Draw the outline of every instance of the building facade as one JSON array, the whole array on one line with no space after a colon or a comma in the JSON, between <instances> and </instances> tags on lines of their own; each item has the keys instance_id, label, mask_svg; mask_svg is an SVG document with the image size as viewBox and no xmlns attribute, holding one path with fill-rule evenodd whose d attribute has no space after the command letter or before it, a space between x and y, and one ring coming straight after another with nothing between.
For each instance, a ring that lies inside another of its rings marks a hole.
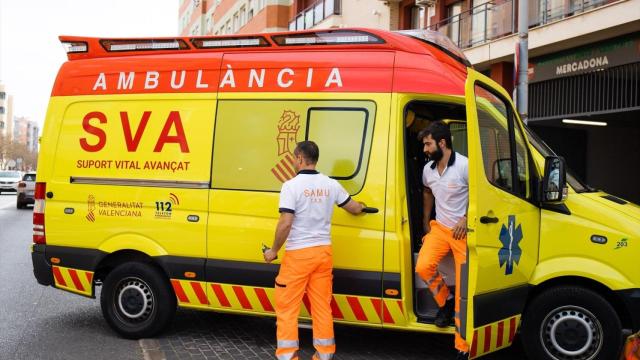
<instances>
[{"instance_id":1,"label":"building facade","mask_svg":"<svg viewBox=\"0 0 640 360\"><path fill-rule=\"evenodd\" d=\"M12 138L13 132L13 99L11 95L7 93L4 85L0 82L0 137L5 137L9 142Z\"/></svg>"},{"instance_id":2,"label":"building facade","mask_svg":"<svg viewBox=\"0 0 640 360\"><path fill-rule=\"evenodd\" d=\"M564 156L572 173L594 187L640 204L640 191L636 185L640 170L635 166L623 165L613 159L624 155L626 165L640 162L640 83L640 0L528 0L529 46L529 62L528 125L560 155ZM518 2L514 0L487 1L466 0L462 1L437 1L430 27L447 35L461 48L474 66L512 92L515 84L514 73L514 53L517 42Z\"/></svg>"},{"instance_id":3,"label":"building facade","mask_svg":"<svg viewBox=\"0 0 640 360\"><path fill-rule=\"evenodd\" d=\"M594 187L640 204L640 191L635 184L640 173L637 166L622 166L613 159L623 155L630 165L640 162L640 87L640 0L528 0L529 58L528 125L560 155L564 156L572 173ZM518 39L518 0L224 0L183 0L180 9L180 34L185 35L222 35L278 31L351 27L368 27L394 30L415 29L428 29L442 32L461 48L475 68L490 77L512 93L515 85L514 54Z\"/></svg>"},{"instance_id":4,"label":"building facade","mask_svg":"<svg viewBox=\"0 0 640 360\"><path fill-rule=\"evenodd\" d=\"M25 145L29 151L33 152L37 152L38 150L39 126L37 122L29 120L29 118L25 117L14 117L13 141L21 145Z\"/></svg>"},{"instance_id":5,"label":"building facade","mask_svg":"<svg viewBox=\"0 0 640 360\"><path fill-rule=\"evenodd\" d=\"M427 27L435 9L423 5L436 0L422 0L423 4L416 5L416 0L389 1L373 0L181 0L179 14L179 35L184 36L211 35L224 35L311 29L350 27L364 27L396 30L422 28Z\"/></svg>"},{"instance_id":6,"label":"building facade","mask_svg":"<svg viewBox=\"0 0 640 360\"><path fill-rule=\"evenodd\" d=\"M284 31L288 29L292 0L181 0L179 15L179 35L184 36L211 35L222 35Z\"/></svg>"}]
</instances>

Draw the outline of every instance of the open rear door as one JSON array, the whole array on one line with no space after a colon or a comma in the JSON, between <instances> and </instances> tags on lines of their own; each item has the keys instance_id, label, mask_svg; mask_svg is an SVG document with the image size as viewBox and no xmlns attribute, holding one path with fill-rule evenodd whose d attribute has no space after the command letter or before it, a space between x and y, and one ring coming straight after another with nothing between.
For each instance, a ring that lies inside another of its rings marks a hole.
<instances>
[{"instance_id":1,"label":"open rear door","mask_svg":"<svg viewBox=\"0 0 640 360\"><path fill-rule=\"evenodd\" d=\"M469 164L469 223L467 264L463 267L461 275L461 333L470 345L470 357L475 358L509 346L513 341L529 291L528 282L537 262L540 216L539 208L535 204L535 171L523 129L507 93L492 80L469 68L465 89L468 130Z\"/></svg>"}]
</instances>

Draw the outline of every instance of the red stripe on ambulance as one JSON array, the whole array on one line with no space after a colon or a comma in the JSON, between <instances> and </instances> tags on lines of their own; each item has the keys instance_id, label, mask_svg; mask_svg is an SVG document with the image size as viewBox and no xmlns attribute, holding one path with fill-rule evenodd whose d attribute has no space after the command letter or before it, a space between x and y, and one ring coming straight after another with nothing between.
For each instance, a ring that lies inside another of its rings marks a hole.
<instances>
[{"instance_id":1,"label":"red stripe on ambulance","mask_svg":"<svg viewBox=\"0 0 640 360\"><path fill-rule=\"evenodd\" d=\"M195 293L198 298L199 302L202 304L209 305L209 302L203 289L200 283L196 282L190 282L191 286Z\"/></svg>"},{"instance_id":2,"label":"red stripe on ambulance","mask_svg":"<svg viewBox=\"0 0 640 360\"><path fill-rule=\"evenodd\" d=\"M243 308L248 310L252 310L252 307L242 287L240 286L234 286L232 287L240 303Z\"/></svg>"},{"instance_id":3,"label":"red stripe on ambulance","mask_svg":"<svg viewBox=\"0 0 640 360\"><path fill-rule=\"evenodd\" d=\"M255 292L259 300L265 311L273 312L275 311L267 295L265 290L262 288L255 288Z\"/></svg>"},{"instance_id":4,"label":"red stripe on ambulance","mask_svg":"<svg viewBox=\"0 0 640 360\"><path fill-rule=\"evenodd\" d=\"M53 268L52 266L52 270L57 283L62 286L66 287L67 286L66 282L63 277L61 273L59 268L54 266Z\"/></svg>"},{"instance_id":5,"label":"red stripe on ambulance","mask_svg":"<svg viewBox=\"0 0 640 360\"><path fill-rule=\"evenodd\" d=\"M231 305L224 292L222 288L219 284L211 284L211 286L222 307L230 307Z\"/></svg>"},{"instance_id":6,"label":"red stripe on ambulance","mask_svg":"<svg viewBox=\"0 0 640 360\"><path fill-rule=\"evenodd\" d=\"M344 319L344 317L339 307L336 302L335 297L332 296L331 304L332 312L333 317L337 319Z\"/></svg>"},{"instance_id":7,"label":"red stripe on ambulance","mask_svg":"<svg viewBox=\"0 0 640 360\"><path fill-rule=\"evenodd\" d=\"M357 298L352 296L347 296L347 300L357 320L362 321L368 321L368 319L365 314Z\"/></svg>"},{"instance_id":8,"label":"red stripe on ambulance","mask_svg":"<svg viewBox=\"0 0 640 360\"><path fill-rule=\"evenodd\" d=\"M503 343L504 327L504 323L506 322L502 321L498 324L498 330L496 343L496 347L502 347Z\"/></svg>"},{"instance_id":9,"label":"red stripe on ambulance","mask_svg":"<svg viewBox=\"0 0 640 360\"><path fill-rule=\"evenodd\" d=\"M71 278L73 282L76 289L84 292L85 291L84 287L81 282L75 269L69 269L68 271Z\"/></svg>"},{"instance_id":10,"label":"red stripe on ambulance","mask_svg":"<svg viewBox=\"0 0 640 360\"><path fill-rule=\"evenodd\" d=\"M177 297L179 301L185 303L189 303L189 300L184 291L179 281L177 280L173 280L172 278L171 282Z\"/></svg>"},{"instance_id":11,"label":"red stripe on ambulance","mask_svg":"<svg viewBox=\"0 0 640 360\"><path fill-rule=\"evenodd\" d=\"M393 324L394 322L392 317L391 316L385 303L381 300L377 298L372 298L371 300L374 307L380 319L385 323L389 323Z\"/></svg>"}]
</instances>

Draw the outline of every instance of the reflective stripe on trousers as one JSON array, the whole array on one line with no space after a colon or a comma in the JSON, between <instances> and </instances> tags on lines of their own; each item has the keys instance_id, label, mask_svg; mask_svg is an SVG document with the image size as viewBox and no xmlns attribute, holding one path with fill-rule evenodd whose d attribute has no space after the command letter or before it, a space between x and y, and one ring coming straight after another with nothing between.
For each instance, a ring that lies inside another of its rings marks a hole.
<instances>
[{"instance_id":1,"label":"reflective stripe on trousers","mask_svg":"<svg viewBox=\"0 0 640 360\"><path fill-rule=\"evenodd\" d=\"M313 360L332 360L334 355L333 353L322 353L316 352L313 357Z\"/></svg>"},{"instance_id":2,"label":"reflective stripe on trousers","mask_svg":"<svg viewBox=\"0 0 640 360\"><path fill-rule=\"evenodd\" d=\"M297 340L277 340L277 347L280 348L298 348L299 346L299 341Z\"/></svg>"},{"instance_id":3,"label":"reflective stripe on trousers","mask_svg":"<svg viewBox=\"0 0 640 360\"><path fill-rule=\"evenodd\" d=\"M298 360L298 355L299 341L297 340L277 340L276 358L279 360Z\"/></svg>"},{"instance_id":4,"label":"reflective stripe on trousers","mask_svg":"<svg viewBox=\"0 0 640 360\"><path fill-rule=\"evenodd\" d=\"M335 345L335 338L323 339L315 339L314 337L313 341L313 345L315 346L317 345L324 346L330 346Z\"/></svg>"},{"instance_id":5,"label":"reflective stripe on trousers","mask_svg":"<svg viewBox=\"0 0 640 360\"><path fill-rule=\"evenodd\" d=\"M335 338L320 339L314 338L313 340L313 344L317 351L316 352L313 357L313 359L322 360L329 360L333 359L333 356L335 352Z\"/></svg>"},{"instance_id":6,"label":"reflective stripe on trousers","mask_svg":"<svg viewBox=\"0 0 640 360\"><path fill-rule=\"evenodd\" d=\"M295 351L287 353L276 355L276 358L279 360L297 360L298 358L298 352L296 349Z\"/></svg>"}]
</instances>

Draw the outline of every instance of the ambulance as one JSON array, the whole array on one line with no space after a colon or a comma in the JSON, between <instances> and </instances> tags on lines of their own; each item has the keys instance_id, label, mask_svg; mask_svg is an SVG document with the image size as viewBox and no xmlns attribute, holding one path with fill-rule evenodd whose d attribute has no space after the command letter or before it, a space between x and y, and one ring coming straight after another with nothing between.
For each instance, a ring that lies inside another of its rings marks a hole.
<instances>
[{"instance_id":1,"label":"ambulance","mask_svg":"<svg viewBox=\"0 0 640 360\"><path fill-rule=\"evenodd\" d=\"M92 298L99 297L105 321L124 338L151 338L169 325L177 307L274 317L274 279L280 265L263 263L262 244L271 244L277 219L279 191L283 183L295 176L292 153L297 141L314 140L320 147L319 171L339 181L352 197L379 212L355 217L336 210L333 220L334 294L331 305L336 323L374 328L453 334L454 326L442 329L433 325L437 306L413 270L422 235L421 171L426 161L416 134L433 121L445 121L453 132L453 149L469 158L468 257L461 271L461 333L470 345L472 359L510 346L518 333L529 359L615 359L620 351L624 331L640 331L640 206L589 187L567 172L564 162L522 123L505 89L473 69L460 50L441 34L424 31L394 32L366 29L342 29L231 36L117 39L60 36L70 60L62 65L54 84L42 135L34 207L32 258L35 277L40 284ZM456 270L444 262L441 270L452 285ZM305 300L299 316L310 319L310 303Z\"/></svg>"}]
</instances>

